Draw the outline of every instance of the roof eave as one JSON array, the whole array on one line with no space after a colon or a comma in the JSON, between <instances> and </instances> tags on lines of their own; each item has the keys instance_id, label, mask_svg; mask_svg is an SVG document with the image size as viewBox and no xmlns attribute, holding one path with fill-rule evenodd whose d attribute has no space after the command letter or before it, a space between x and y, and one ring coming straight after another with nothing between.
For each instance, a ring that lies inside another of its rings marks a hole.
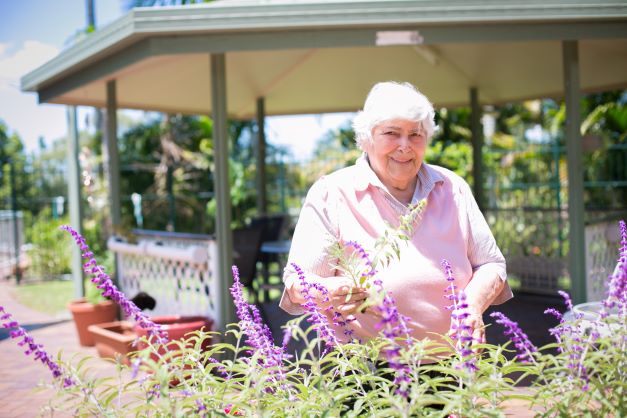
<instances>
[{"instance_id":1,"label":"roof eave","mask_svg":"<svg viewBox=\"0 0 627 418\"><path fill-rule=\"evenodd\" d=\"M433 0L392 0L394 1L318 2L249 5L245 7L226 3L208 4L201 7L186 6L136 9L62 52L56 57L21 78L21 88L25 91L36 91L133 43L153 35L244 32L256 31L260 32L281 30L290 31L307 29L376 27L389 28L411 25L483 24L511 22L584 21L627 20L627 5L621 0L609 0L601 4L590 1L569 0L560 2L534 1L487 4L483 1L469 0L464 2Z\"/></svg>"}]
</instances>

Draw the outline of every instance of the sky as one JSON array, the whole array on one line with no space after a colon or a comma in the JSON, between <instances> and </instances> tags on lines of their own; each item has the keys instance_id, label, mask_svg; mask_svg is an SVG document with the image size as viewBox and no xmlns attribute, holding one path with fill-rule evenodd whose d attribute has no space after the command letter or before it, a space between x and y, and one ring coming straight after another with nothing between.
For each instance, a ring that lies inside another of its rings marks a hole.
<instances>
[{"instance_id":1,"label":"sky","mask_svg":"<svg viewBox=\"0 0 627 418\"><path fill-rule=\"evenodd\" d=\"M21 138L28 152L37 150L40 136L47 144L67 134L66 109L64 105L39 104L36 93L24 93L20 91L20 78L52 58L62 51L74 34L86 26L86 13L85 0L0 0L0 15L2 22L0 26L0 119L7 125L10 133L17 133ZM294 155L303 160L310 155L316 141L328 131L344 123L352 114L338 114L268 117L266 123L266 133L268 142L278 145L289 145ZM95 0L96 16L96 27L101 27L124 15L124 0ZM85 116L90 108L79 108L79 130L83 127ZM133 118L141 117L141 112L132 112Z\"/></svg>"}]
</instances>

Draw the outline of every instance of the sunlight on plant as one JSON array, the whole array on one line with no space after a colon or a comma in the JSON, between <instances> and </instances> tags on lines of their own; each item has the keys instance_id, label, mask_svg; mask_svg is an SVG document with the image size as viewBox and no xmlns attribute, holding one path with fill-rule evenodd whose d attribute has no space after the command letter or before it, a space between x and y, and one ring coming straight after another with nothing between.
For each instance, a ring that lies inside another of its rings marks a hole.
<instances>
[{"instance_id":1,"label":"sunlight on plant","mask_svg":"<svg viewBox=\"0 0 627 418\"><path fill-rule=\"evenodd\" d=\"M51 416L55 410L73 411L75 416L256 416L289 417L311 416L474 417L503 417L507 400L524 399L538 416L626 416L627 407L627 227L621 221L622 240L617 268L609 279L607 297L598 316L591 319L575 312L571 318L550 307L545 313L558 317L560 323L551 331L557 341L545 347L535 347L515 322L497 311L492 315L511 341L503 346L473 343L464 326L465 296L457 287L449 265L443 260L443 269L447 279L445 296L450 301L455 335L419 340L409 338L402 316L396 311L392 295L383 293L370 308L377 309L381 319L381 336L366 343L352 338L347 320L316 305L305 293L314 288L324 294L324 289L308 281L304 272L295 266L304 289L306 315L292 320L285 326L283 344L276 346L256 307L244 298L236 267L232 268L235 281L231 289L240 322L230 325L224 334L196 332L185 342L175 341L176 350L163 351L164 335L117 289L94 259L82 237L70 230L88 261L84 266L103 293L116 301L128 315L153 333L142 341L146 348L131 354L130 366L117 362L117 376L113 378L90 378L88 359L74 359L69 362L51 356L0 306L0 322L26 350L50 369L58 396L47 407ZM383 292L376 276L376 262L356 242L346 244L356 253L354 270L358 280L365 276L373 289ZM340 343L327 318L344 327L349 343ZM300 341L305 348L296 354L287 353L286 347L291 340ZM526 394L514 388L524 380L532 380L532 387ZM562 293L566 306L573 311L569 295ZM203 351L203 341L210 338L211 346Z\"/></svg>"}]
</instances>

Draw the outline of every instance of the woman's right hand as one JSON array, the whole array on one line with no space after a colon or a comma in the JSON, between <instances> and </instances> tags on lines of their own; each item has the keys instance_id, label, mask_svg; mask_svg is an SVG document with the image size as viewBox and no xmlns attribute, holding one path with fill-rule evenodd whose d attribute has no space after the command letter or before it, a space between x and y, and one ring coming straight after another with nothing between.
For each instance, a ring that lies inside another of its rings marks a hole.
<instances>
[{"instance_id":1,"label":"woman's right hand","mask_svg":"<svg viewBox=\"0 0 627 418\"><path fill-rule=\"evenodd\" d=\"M357 312L357 310L366 300L368 296L368 289L356 286L352 280L344 277L333 277L323 280L319 283L324 286L327 290L328 301L324 302L325 297L318 291L318 303L323 309L331 305L337 312L343 315L349 315Z\"/></svg>"}]
</instances>

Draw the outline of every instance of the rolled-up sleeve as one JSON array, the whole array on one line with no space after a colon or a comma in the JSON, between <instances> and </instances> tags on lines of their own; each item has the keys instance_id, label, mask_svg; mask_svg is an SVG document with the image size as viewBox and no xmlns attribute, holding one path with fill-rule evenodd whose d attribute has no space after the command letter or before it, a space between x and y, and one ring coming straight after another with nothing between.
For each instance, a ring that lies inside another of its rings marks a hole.
<instances>
[{"instance_id":1,"label":"rolled-up sleeve","mask_svg":"<svg viewBox=\"0 0 627 418\"><path fill-rule=\"evenodd\" d=\"M293 236L287 264L284 270L283 279L285 287L279 305L283 310L293 315L299 315L304 313L300 304L293 302L290 298L288 291L298 279L298 275L291 263L295 264L309 276L314 275L320 277L327 277L334 276L334 271L331 266L333 261L329 257L331 248L338 240L338 231L333 205L330 201L326 178L322 177L310 188L300 213Z\"/></svg>"},{"instance_id":2,"label":"rolled-up sleeve","mask_svg":"<svg viewBox=\"0 0 627 418\"><path fill-rule=\"evenodd\" d=\"M506 283L499 295L493 300L491 304L496 305L503 303L512 298L513 294L507 281L506 262L504 256L499 248L493 235L471 192L469 187L465 187L464 194L468 218L468 253L467 255L473 269L473 274L480 270L482 271L486 270L496 275Z\"/></svg>"}]
</instances>

